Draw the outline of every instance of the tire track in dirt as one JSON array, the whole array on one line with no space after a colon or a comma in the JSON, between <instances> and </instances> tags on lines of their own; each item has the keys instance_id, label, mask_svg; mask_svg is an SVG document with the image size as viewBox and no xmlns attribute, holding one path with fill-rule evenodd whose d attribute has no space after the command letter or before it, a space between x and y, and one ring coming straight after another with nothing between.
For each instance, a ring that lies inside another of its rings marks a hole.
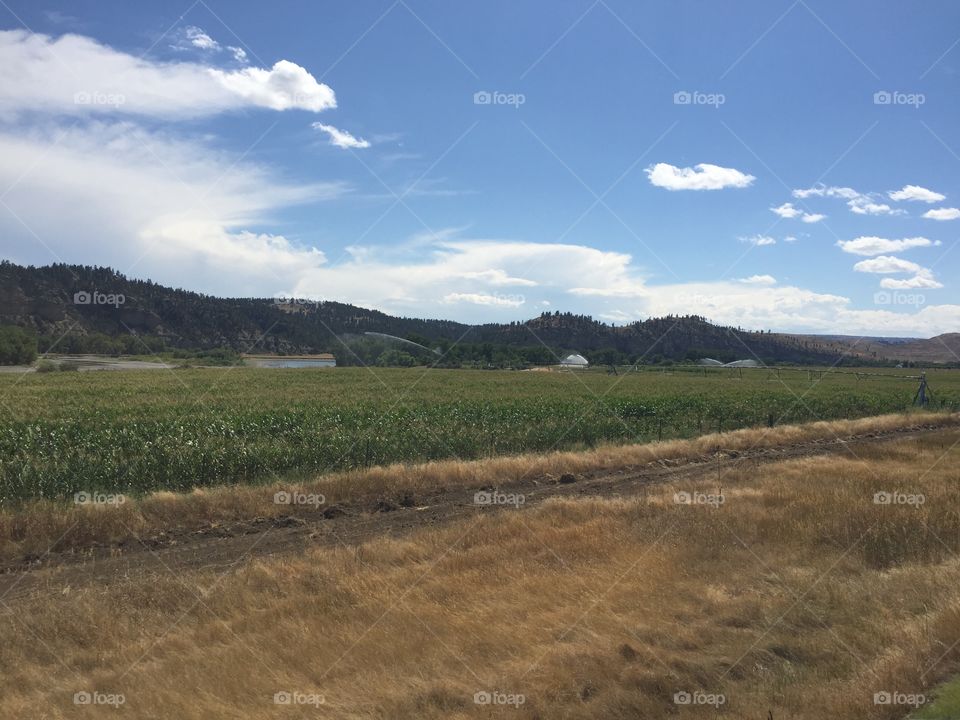
<instances>
[{"instance_id":1,"label":"tire track in dirt","mask_svg":"<svg viewBox=\"0 0 960 720\"><path fill-rule=\"evenodd\" d=\"M480 506L473 503L475 492L494 489L470 487L439 490L423 497L399 499L369 498L278 518L261 518L190 529L177 528L150 538L128 540L109 546L101 544L63 552L52 551L39 560L30 557L0 567L0 602L9 608L37 594L58 594L89 586L101 586L147 575L196 570L227 572L253 559L300 553L311 547L341 545L351 547L377 537L397 537L428 527L443 525L481 513L502 512L512 509L500 505ZM856 448L894 440L915 438L942 431L959 431L947 425L932 424L893 431L759 448L741 452L724 450L692 460L658 460L642 466L591 472L579 476L539 477L497 486L497 492L523 494L525 508L555 497L630 497L657 483L705 481L747 467L812 456L842 454L856 457Z\"/></svg>"}]
</instances>

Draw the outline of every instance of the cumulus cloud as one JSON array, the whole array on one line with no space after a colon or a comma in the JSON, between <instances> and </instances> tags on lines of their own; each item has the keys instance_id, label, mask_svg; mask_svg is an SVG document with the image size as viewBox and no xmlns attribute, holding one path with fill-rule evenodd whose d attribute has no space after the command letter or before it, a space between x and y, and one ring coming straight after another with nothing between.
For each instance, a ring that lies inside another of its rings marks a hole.
<instances>
[{"instance_id":1,"label":"cumulus cloud","mask_svg":"<svg viewBox=\"0 0 960 720\"><path fill-rule=\"evenodd\" d=\"M954 220L960 218L960 209L956 208L938 208L929 210L923 214L924 218L932 219L942 221Z\"/></svg>"},{"instance_id":2,"label":"cumulus cloud","mask_svg":"<svg viewBox=\"0 0 960 720\"><path fill-rule=\"evenodd\" d=\"M914 262L892 256L880 256L871 259L858 262L854 266L854 270L859 272L876 273L898 273L911 272L915 273L924 270L923 267Z\"/></svg>"},{"instance_id":3,"label":"cumulus cloud","mask_svg":"<svg viewBox=\"0 0 960 720\"><path fill-rule=\"evenodd\" d=\"M827 186L823 184L819 184L810 188L793 190L792 194L795 198L804 199L815 197L822 197L846 200L849 208L853 213L861 215L898 215L905 213L901 210L894 210L887 204L877 201L882 198L875 193L862 193L852 188L843 186ZM809 222L816 222L816 220L809 220Z\"/></svg>"},{"instance_id":4,"label":"cumulus cloud","mask_svg":"<svg viewBox=\"0 0 960 720\"><path fill-rule=\"evenodd\" d=\"M871 236L863 236L854 239L845 241L841 240L836 243L844 252L865 256L871 256L904 251L912 248L937 246L941 244L940 241L932 241L923 237L908 238L895 240Z\"/></svg>"},{"instance_id":5,"label":"cumulus cloud","mask_svg":"<svg viewBox=\"0 0 960 720\"><path fill-rule=\"evenodd\" d=\"M777 281L774 277L768 274L762 275L755 275L745 278L740 279L739 282L752 285L762 285L766 286L775 285Z\"/></svg>"},{"instance_id":6,"label":"cumulus cloud","mask_svg":"<svg viewBox=\"0 0 960 720\"><path fill-rule=\"evenodd\" d=\"M903 214L903 211L892 209L888 204L875 202L865 195L863 197L848 201L848 205L852 213L863 215L892 215Z\"/></svg>"},{"instance_id":7,"label":"cumulus cloud","mask_svg":"<svg viewBox=\"0 0 960 720\"><path fill-rule=\"evenodd\" d=\"M286 60L279 60L270 70L254 67L250 67L235 71L209 70L210 74L221 82L225 88L251 104L276 110L299 109L317 112L336 107L336 101L334 91L324 84L317 82L314 77L301 66Z\"/></svg>"},{"instance_id":8,"label":"cumulus cloud","mask_svg":"<svg viewBox=\"0 0 960 720\"><path fill-rule=\"evenodd\" d=\"M311 125L315 129L324 132L329 136L330 144L339 148L346 149L362 149L371 147L371 143L364 139L359 139L355 137L350 133L339 129L331 125L316 122Z\"/></svg>"},{"instance_id":9,"label":"cumulus cloud","mask_svg":"<svg viewBox=\"0 0 960 720\"><path fill-rule=\"evenodd\" d=\"M747 236L738 238L740 242L756 246L770 246L776 244L776 240L772 237L763 235L757 235L753 236Z\"/></svg>"},{"instance_id":10,"label":"cumulus cloud","mask_svg":"<svg viewBox=\"0 0 960 720\"><path fill-rule=\"evenodd\" d=\"M798 218L807 223L816 223L826 218L825 214L807 213L797 208L791 202L786 202L775 208L769 209L783 219L793 219Z\"/></svg>"},{"instance_id":11,"label":"cumulus cloud","mask_svg":"<svg viewBox=\"0 0 960 720\"><path fill-rule=\"evenodd\" d=\"M742 188L750 186L756 178L735 169L703 163L690 167L681 168L665 163L658 163L645 169L651 183L656 186L665 188L672 191L683 190L716 190L729 187Z\"/></svg>"},{"instance_id":12,"label":"cumulus cloud","mask_svg":"<svg viewBox=\"0 0 960 720\"><path fill-rule=\"evenodd\" d=\"M895 289L899 290L918 289L937 289L943 287L942 283L936 280L928 274L918 274L912 277L904 279L884 278L881 281L880 286L885 289Z\"/></svg>"},{"instance_id":13,"label":"cumulus cloud","mask_svg":"<svg viewBox=\"0 0 960 720\"><path fill-rule=\"evenodd\" d=\"M166 118L206 116L247 107L259 107L277 110L298 109L317 112L336 107L334 90L319 82L304 68L288 60L280 60L269 69L250 67L234 70L225 70L194 62L163 63L136 57L113 49L86 37L68 34L55 38L22 30L0 31L0 67L4 68L4 82L0 84L0 117L13 118L30 111L64 115L87 116L109 114L126 114Z\"/></svg>"},{"instance_id":14,"label":"cumulus cloud","mask_svg":"<svg viewBox=\"0 0 960 720\"><path fill-rule=\"evenodd\" d=\"M888 289L910 289L925 288L932 289L944 287L941 283L935 279L931 270L911 261L892 256L880 256L859 262L854 265L854 270L859 272L883 274L897 274L901 273L912 274L912 278L902 279L885 278L880 282L881 287Z\"/></svg>"},{"instance_id":15,"label":"cumulus cloud","mask_svg":"<svg viewBox=\"0 0 960 720\"><path fill-rule=\"evenodd\" d=\"M770 208L771 211L779 216L779 217L787 219L792 219L802 215L803 211L797 208L791 202L787 202L775 208Z\"/></svg>"},{"instance_id":16,"label":"cumulus cloud","mask_svg":"<svg viewBox=\"0 0 960 720\"><path fill-rule=\"evenodd\" d=\"M916 201L928 203L933 203L943 201L947 196L916 185L905 185L901 190L888 192L889 198L895 201Z\"/></svg>"}]
</instances>

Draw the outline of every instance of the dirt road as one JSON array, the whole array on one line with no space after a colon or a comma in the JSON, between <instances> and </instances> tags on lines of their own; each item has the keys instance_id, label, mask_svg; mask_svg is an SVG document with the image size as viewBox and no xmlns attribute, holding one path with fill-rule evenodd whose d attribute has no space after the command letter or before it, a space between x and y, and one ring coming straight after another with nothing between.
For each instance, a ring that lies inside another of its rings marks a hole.
<instances>
[{"instance_id":1,"label":"dirt road","mask_svg":"<svg viewBox=\"0 0 960 720\"><path fill-rule=\"evenodd\" d=\"M86 586L120 582L138 575L202 569L226 572L255 558L297 553L313 545L353 546L375 537L395 536L484 513L516 511L517 505L478 505L475 501L476 488L443 489L421 497L383 498L301 510L279 518L252 518L248 521L191 528L172 528L158 535L129 540L113 545L100 544L66 552L51 550L42 556L26 557L0 567L0 603L9 607L28 600L33 593L62 593ZM739 453L725 450L690 461L665 460L638 466L575 476L539 477L497 487L495 492L523 497L521 510L555 497L598 496L603 497L636 496L652 484L709 481L757 465L797 458L829 454L856 456L858 447L941 432L957 434L958 430L935 424L917 428L762 448ZM481 488L480 492L490 492L495 488Z\"/></svg>"}]
</instances>

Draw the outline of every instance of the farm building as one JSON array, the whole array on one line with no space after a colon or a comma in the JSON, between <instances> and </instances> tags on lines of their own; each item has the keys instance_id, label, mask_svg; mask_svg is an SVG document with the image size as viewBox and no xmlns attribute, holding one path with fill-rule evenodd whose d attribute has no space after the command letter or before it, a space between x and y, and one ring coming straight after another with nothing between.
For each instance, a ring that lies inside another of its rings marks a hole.
<instances>
[{"instance_id":1,"label":"farm building","mask_svg":"<svg viewBox=\"0 0 960 720\"><path fill-rule=\"evenodd\" d=\"M579 368L586 368L589 364L588 360L580 354L570 354L561 360L560 364L562 367Z\"/></svg>"}]
</instances>

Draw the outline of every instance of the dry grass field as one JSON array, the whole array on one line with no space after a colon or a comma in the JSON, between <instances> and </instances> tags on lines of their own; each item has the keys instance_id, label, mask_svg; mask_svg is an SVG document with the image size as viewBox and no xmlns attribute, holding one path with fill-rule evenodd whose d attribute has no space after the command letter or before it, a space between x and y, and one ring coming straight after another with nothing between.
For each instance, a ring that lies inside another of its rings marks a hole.
<instances>
[{"instance_id":1,"label":"dry grass field","mask_svg":"<svg viewBox=\"0 0 960 720\"><path fill-rule=\"evenodd\" d=\"M0 716L24 718L125 717L148 718L638 718L902 718L956 671L960 652L960 516L960 431L948 428L838 452L728 468L721 477L645 486L636 494L552 498L530 506L478 509L452 523L413 529L410 533L203 568L114 577L110 582L86 583L50 572L27 594L0 600ZM463 467L449 482L485 481L484 470ZM369 477L371 493L393 486L386 473ZM584 455L580 467L617 461L597 454ZM148 501L123 511L150 514ZM800 438L816 430L779 428ZM761 438L741 436L744 449ZM329 493L346 492L332 479ZM419 469L421 482L438 480Z\"/></svg>"}]
</instances>

